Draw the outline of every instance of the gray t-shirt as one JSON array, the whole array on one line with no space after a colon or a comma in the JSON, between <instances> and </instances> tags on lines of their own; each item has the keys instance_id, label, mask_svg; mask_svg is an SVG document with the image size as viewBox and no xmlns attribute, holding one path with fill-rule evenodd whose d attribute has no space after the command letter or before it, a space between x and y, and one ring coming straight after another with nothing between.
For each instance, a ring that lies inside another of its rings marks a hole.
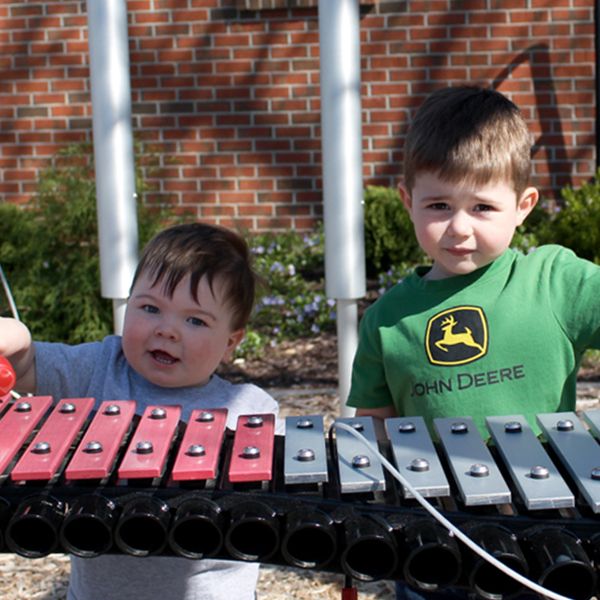
<instances>
[{"instance_id":1,"label":"gray t-shirt","mask_svg":"<svg viewBox=\"0 0 600 600\"><path fill-rule=\"evenodd\" d=\"M182 420L187 421L192 410L199 408L228 408L227 426L234 430L239 414L278 413L278 406L274 399L264 391L251 384L234 385L214 375L204 387L162 388L148 382L131 369L124 357L119 336L110 336L101 341L72 346L54 343L35 342L37 393L41 395L52 395L57 402L60 398L94 397L98 406L103 400L136 400L136 412L141 414L147 405L182 405ZM71 556L71 576L67 600L154 600L230 600L233 594L237 600L250 600L254 598L259 564L219 560L191 560L183 558L155 556L140 558L124 555L104 555L88 559ZM276 429L281 433L281 422Z\"/></svg>"}]
</instances>

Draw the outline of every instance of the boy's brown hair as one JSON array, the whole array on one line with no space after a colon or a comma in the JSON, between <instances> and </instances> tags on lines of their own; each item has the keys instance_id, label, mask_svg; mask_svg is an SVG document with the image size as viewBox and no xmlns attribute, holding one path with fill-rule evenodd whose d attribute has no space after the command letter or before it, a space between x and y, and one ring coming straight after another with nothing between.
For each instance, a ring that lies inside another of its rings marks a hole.
<instances>
[{"instance_id":1,"label":"boy's brown hair","mask_svg":"<svg viewBox=\"0 0 600 600\"><path fill-rule=\"evenodd\" d=\"M222 227L200 223L192 223L169 227L158 234L145 246L133 279L132 290L141 272L147 274L153 281L152 285L162 284L164 292L171 298L176 287L186 275L190 275L190 293L197 302L197 291L200 280L206 275L211 292L216 278L222 282L223 287L224 301L232 311L232 330L242 329L246 326L252 311L258 279L252 267L250 251L244 239L234 232Z\"/></svg>"},{"instance_id":2,"label":"boy's brown hair","mask_svg":"<svg viewBox=\"0 0 600 600\"><path fill-rule=\"evenodd\" d=\"M501 93L494 90L468 86L443 88L430 95L419 108L409 129L405 146L404 163L404 178L406 186L409 190L413 189L417 173L430 171L446 181L456 182L466 181L480 185L503 180L512 183L518 197L526 188L530 178L532 137L518 107Z\"/></svg>"}]
</instances>

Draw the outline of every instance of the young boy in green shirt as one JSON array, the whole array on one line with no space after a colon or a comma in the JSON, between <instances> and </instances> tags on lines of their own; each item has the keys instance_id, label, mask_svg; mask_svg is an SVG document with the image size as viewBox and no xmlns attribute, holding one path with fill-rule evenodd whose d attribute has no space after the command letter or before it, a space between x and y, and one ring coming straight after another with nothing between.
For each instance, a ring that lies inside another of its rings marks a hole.
<instances>
[{"instance_id":1,"label":"young boy in green shirt","mask_svg":"<svg viewBox=\"0 0 600 600\"><path fill-rule=\"evenodd\" d=\"M404 180L399 189L403 203L410 214L419 244L432 260L430 267L419 267L367 309L362 320L348 404L357 408L357 414L378 417L423 415L430 426L434 417L472 416L486 439L485 416L523 414L537 432L536 413L575 410L577 371L586 348L600 348L600 266L576 257L571 251L555 245L538 248L526 256L508 248L517 227L523 223L538 201L538 191L529 185L531 136L518 107L497 91L473 87L444 88L432 94L419 109L409 131L405 147ZM416 597L402 587L398 598Z\"/></svg>"}]
</instances>

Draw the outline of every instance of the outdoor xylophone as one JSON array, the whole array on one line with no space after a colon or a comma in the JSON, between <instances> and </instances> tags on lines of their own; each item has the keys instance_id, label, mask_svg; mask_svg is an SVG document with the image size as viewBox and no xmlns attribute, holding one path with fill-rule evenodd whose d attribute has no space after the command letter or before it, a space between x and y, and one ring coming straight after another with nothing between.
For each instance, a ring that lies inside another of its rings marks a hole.
<instances>
[{"instance_id":1,"label":"outdoor xylophone","mask_svg":"<svg viewBox=\"0 0 600 600\"><path fill-rule=\"evenodd\" d=\"M60 551L88 558L107 553L124 553L139 557L161 554L200 559L209 557L287 565L342 573L358 580L400 579L430 591L450 585L464 586L487 600L506 599L522 587L465 547L415 501L411 486L480 546L518 572L570 598L589 598L596 593L596 566L600 558L600 447L593 436L600 434L600 410L584 413L585 426L574 413L546 414L537 416L547 442L540 443L523 417L491 417L487 421L494 443L486 446L470 418L435 420L439 441L434 444L421 417L386 419L387 439L377 441L372 419L364 417L337 420L359 431L395 464L410 486L400 484L384 470L374 451L341 426L325 432L322 416L287 417L285 436L276 436L273 415L241 415L235 433L225 429L226 410L194 410L187 425L181 423L179 406L152 406L136 417L134 401L106 401L95 412L92 398L63 399L53 406L51 397L4 398L0 421L0 515L3 551L33 558Z\"/></svg>"}]
</instances>

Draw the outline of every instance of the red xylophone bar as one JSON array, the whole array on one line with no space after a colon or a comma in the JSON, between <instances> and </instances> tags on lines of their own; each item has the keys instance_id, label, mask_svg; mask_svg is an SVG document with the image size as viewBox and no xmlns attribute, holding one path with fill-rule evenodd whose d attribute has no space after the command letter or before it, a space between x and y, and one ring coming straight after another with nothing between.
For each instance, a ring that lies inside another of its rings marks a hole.
<instances>
[{"instance_id":1,"label":"red xylophone bar","mask_svg":"<svg viewBox=\"0 0 600 600\"><path fill-rule=\"evenodd\" d=\"M135 401L105 401L101 405L95 418L86 432L66 469L65 473L68 480L102 479L108 476L113 466L120 446L124 437L128 430L135 411Z\"/></svg>"},{"instance_id":2,"label":"red xylophone bar","mask_svg":"<svg viewBox=\"0 0 600 600\"><path fill-rule=\"evenodd\" d=\"M11 472L12 481L50 480L57 471L68 451L71 444L76 437L87 418L94 404L94 398L75 398L77 399L62 400L52 412L31 443L24 454Z\"/></svg>"},{"instance_id":3,"label":"red xylophone bar","mask_svg":"<svg viewBox=\"0 0 600 600\"><path fill-rule=\"evenodd\" d=\"M181 443L181 450L178 455L172 470L172 481L189 481L201 479L216 479L218 462L224 436L227 413L227 409L199 410L192 411L186 431Z\"/></svg>"},{"instance_id":4,"label":"red xylophone bar","mask_svg":"<svg viewBox=\"0 0 600 600\"><path fill-rule=\"evenodd\" d=\"M34 397L21 400L12 404L0 421L0 440L2 440L0 447L0 473L3 472L21 448L41 418L51 405L53 399L49 396L43 397Z\"/></svg>"},{"instance_id":5,"label":"red xylophone bar","mask_svg":"<svg viewBox=\"0 0 600 600\"><path fill-rule=\"evenodd\" d=\"M169 449L179 422L181 411L181 406L148 406L145 410L140 422L130 442L122 462L118 469L119 478L123 479L132 478L153 478L158 477L162 474Z\"/></svg>"}]
</instances>

